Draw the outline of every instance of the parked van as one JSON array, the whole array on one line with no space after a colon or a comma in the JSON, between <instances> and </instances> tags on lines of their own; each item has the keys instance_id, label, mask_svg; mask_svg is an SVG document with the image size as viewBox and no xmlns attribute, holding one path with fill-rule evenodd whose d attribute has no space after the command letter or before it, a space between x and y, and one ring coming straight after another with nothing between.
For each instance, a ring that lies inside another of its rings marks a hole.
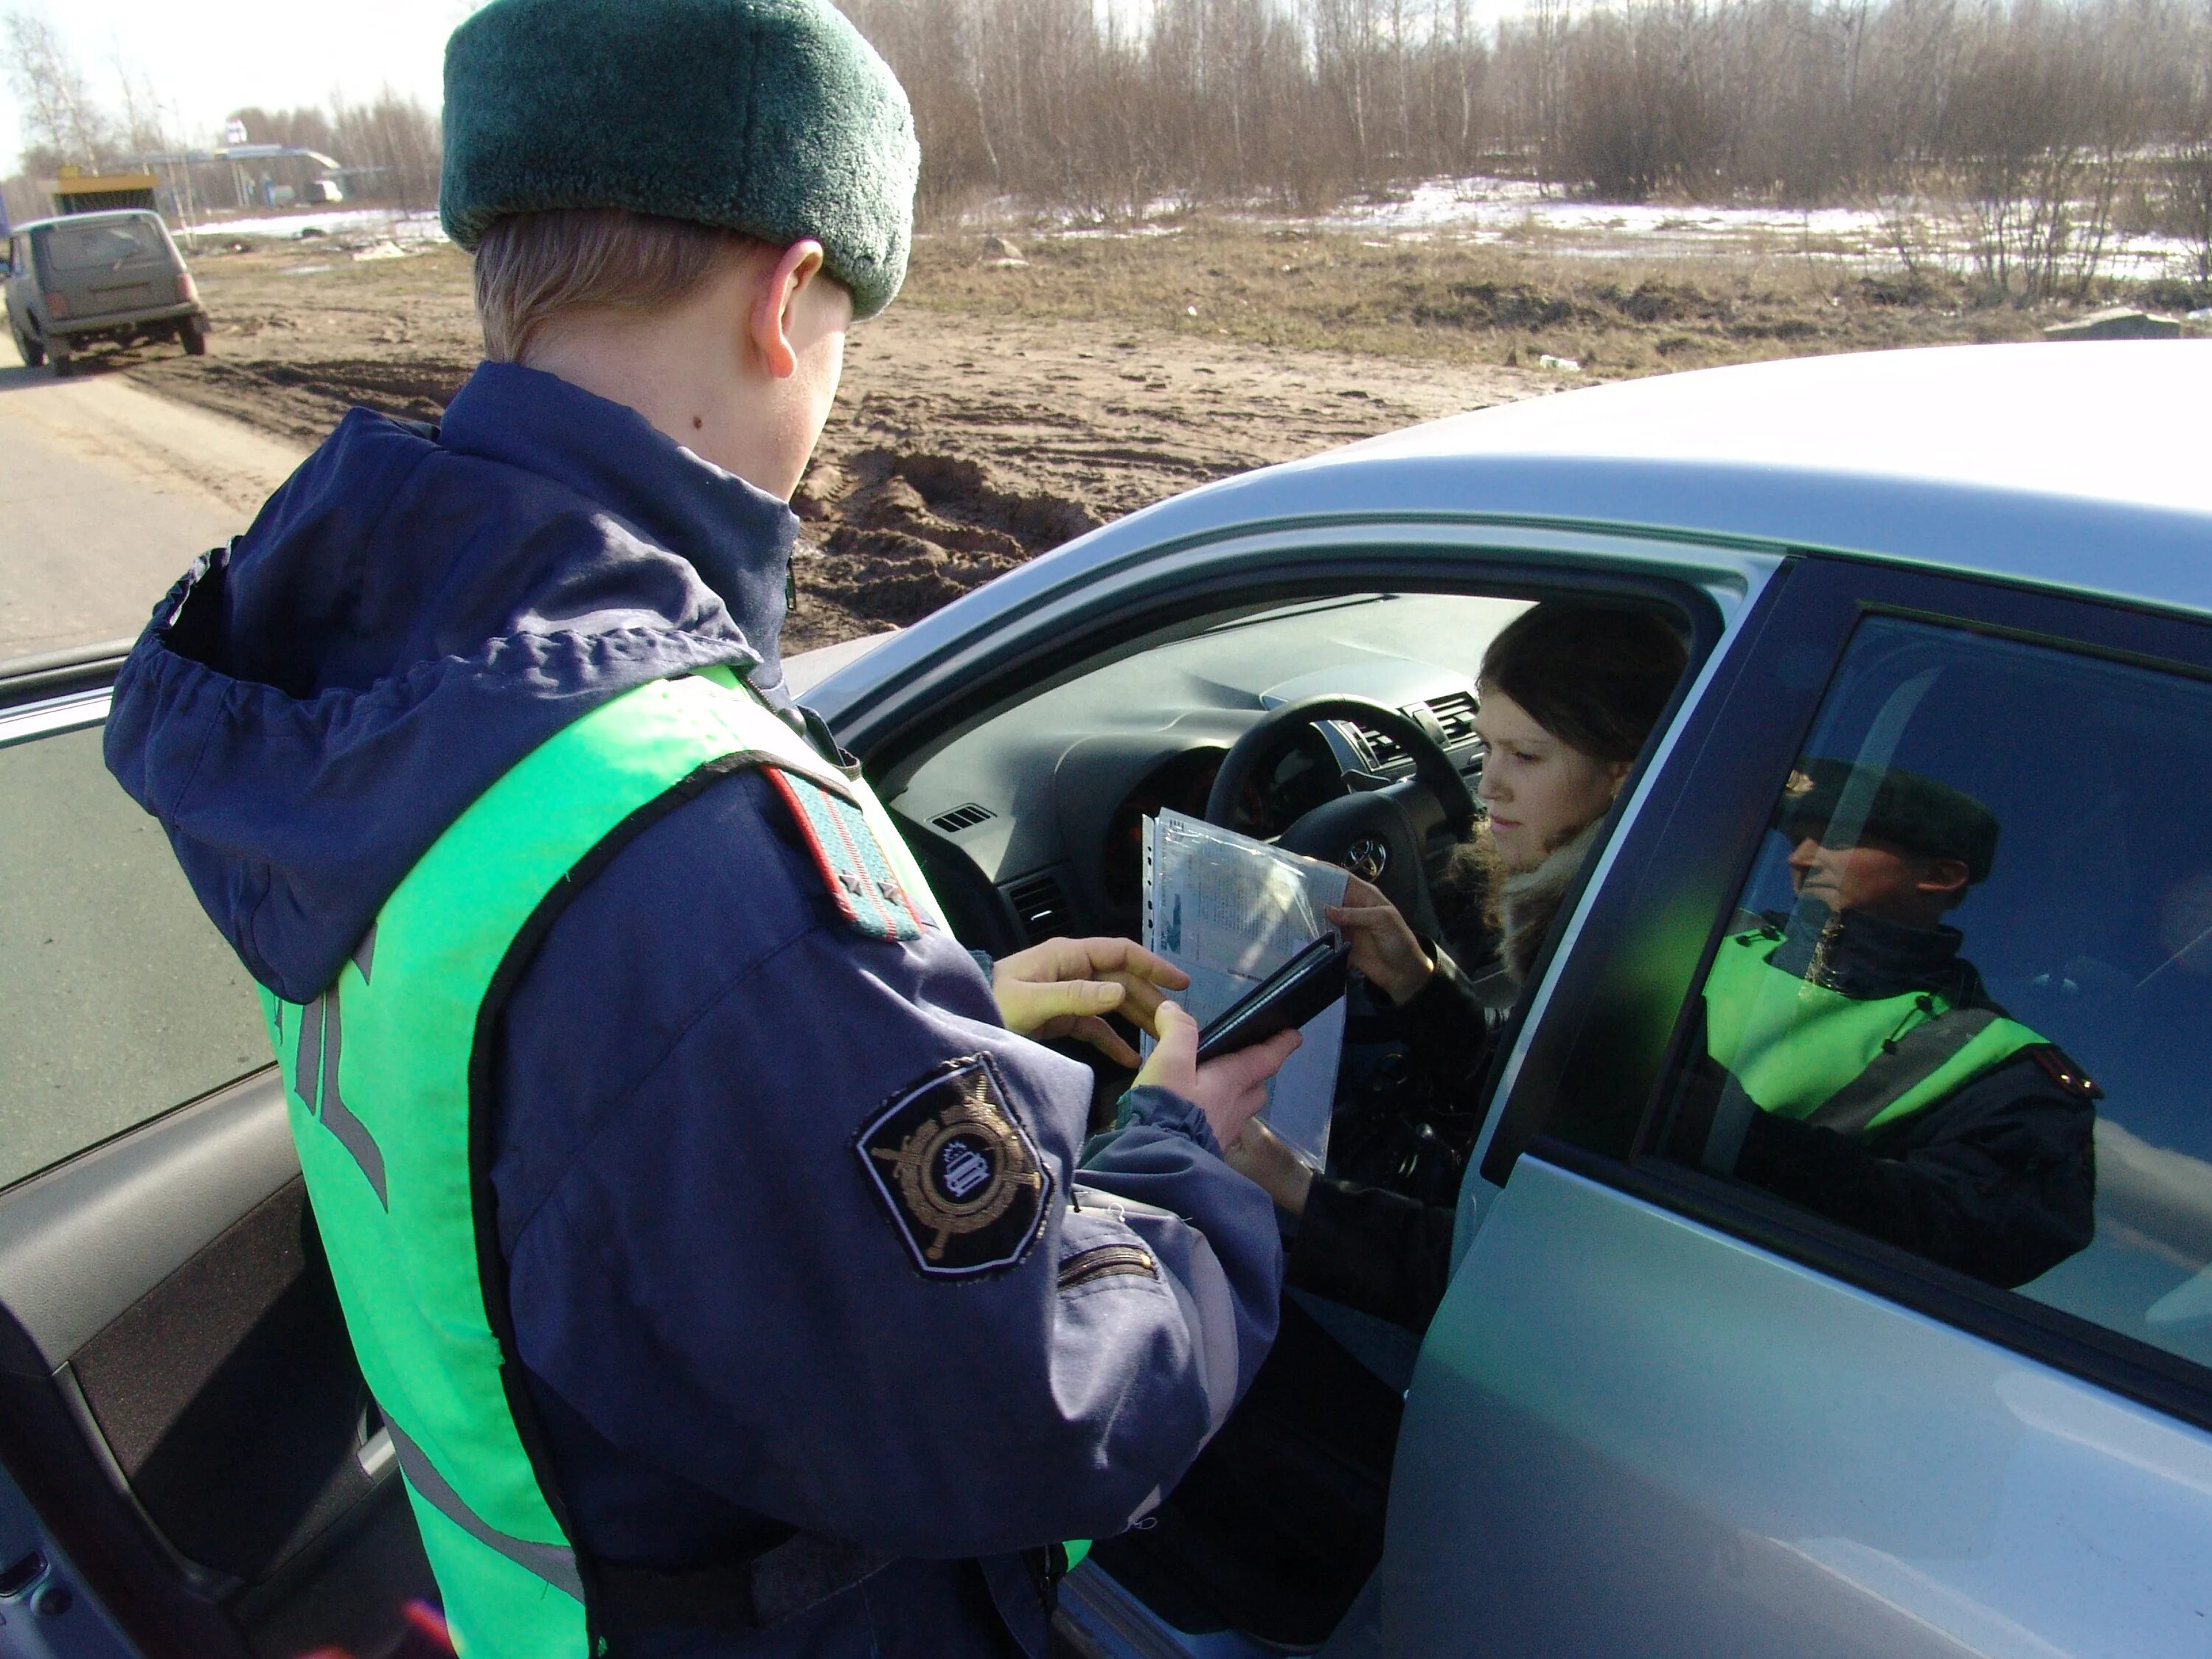
<instances>
[{"instance_id":1,"label":"parked van","mask_svg":"<svg viewBox=\"0 0 2212 1659\"><path fill-rule=\"evenodd\" d=\"M70 374L77 352L96 340L127 344L141 339L173 339L191 356L206 350L207 320L192 278L161 217L150 211L127 210L75 215L24 224L15 230L8 246L5 300L9 330L23 363L33 367L50 361L56 376Z\"/></svg>"}]
</instances>

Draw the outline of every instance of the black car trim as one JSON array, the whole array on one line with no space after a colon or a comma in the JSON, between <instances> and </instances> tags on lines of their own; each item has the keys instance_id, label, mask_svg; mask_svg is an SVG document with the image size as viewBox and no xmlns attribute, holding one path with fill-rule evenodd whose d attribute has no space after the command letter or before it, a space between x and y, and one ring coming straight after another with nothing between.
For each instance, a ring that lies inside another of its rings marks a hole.
<instances>
[{"instance_id":1,"label":"black car trim","mask_svg":"<svg viewBox=\"0 0 2212 1659\"><path fill-rule=\"evenodd\" d=\"M0 710L9 710L65 696L107 689L135 642L128 638L117 640L0 661Z\"/></svg>"}]
</instances>

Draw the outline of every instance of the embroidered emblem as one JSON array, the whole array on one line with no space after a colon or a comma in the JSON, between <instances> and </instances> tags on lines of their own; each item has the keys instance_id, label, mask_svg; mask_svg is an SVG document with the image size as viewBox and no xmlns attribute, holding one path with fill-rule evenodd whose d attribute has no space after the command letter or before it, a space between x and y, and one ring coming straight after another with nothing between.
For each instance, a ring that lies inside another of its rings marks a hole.
<instances>
[{"instance_id":1,"label":"embroidered emblem","mask_svg":"<svg viewBox=\"0 0 2212 1659\"><path fill-rule=\"evenodd\" d=\"M843 920L854 931L867 938L887 941L911 940L921 936L921 917L896 878L890 860L858 805L806 777L775 766L763 767L764 774L785 800Z\"/></svg>"},{"instance_id":2,"label":"embroidered emblem","mask_svg":"<svg viewBox=\"0 0 2212 1659\"><path fill-rule=\"evenodd\" d=\"M933 1277L963 1278L989 1274L1019 1262L1042 1230L1051 1182L1027 1133L1009 1110L988 1060L978 1055L956 1061L904 1089L861 1128L854 1144L867 1181L910 1249L919 1271Z\"/></svg>"}]
</instances>

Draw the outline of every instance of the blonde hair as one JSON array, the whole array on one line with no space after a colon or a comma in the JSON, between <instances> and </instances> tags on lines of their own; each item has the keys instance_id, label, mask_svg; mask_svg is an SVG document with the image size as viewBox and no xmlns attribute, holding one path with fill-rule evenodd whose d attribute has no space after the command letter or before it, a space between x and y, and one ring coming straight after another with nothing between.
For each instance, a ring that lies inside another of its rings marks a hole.
<instances>
[{"instance_id":1,"label":"blonde hair","mask_svg":"<svg viewBox=\"0 0 2212 1659\"><path fill-rule=\"evenodd\" d=\"M488 358L520 362L549 325L571 313L591 308L645 312L672 307L690 299L732 258L757 258L769 245L742 234L682 220L611 208L552 210L502 216L484 230L474 256L474 295Z\"/></svg>"}]
</instances>

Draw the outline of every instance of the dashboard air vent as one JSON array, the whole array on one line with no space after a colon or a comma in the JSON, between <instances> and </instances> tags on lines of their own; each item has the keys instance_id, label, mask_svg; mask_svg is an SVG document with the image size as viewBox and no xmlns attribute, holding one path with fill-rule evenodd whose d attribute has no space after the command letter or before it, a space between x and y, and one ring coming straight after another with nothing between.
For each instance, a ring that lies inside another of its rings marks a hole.
<instances>
[{"instance_id":1,"label":"dashboard air vent","mask_svg":"<svg viewBox=\"0 0 2212 1659\"><path fill-rule=\"evenodd\" d=\"M991 819L996 816L993 811L979 804L971 802L961 805L933 817L930 821L936 829L949 834L957 833Z\"/></svg>"},{"instance_id":2,"label":"dashboard air vent","mask_svg":"<svg viewBox=\"0 0 2212 1659\"><path fill-rule=\"evenodd\" d=\"M1380 767L1404 759L1404 748L1396 738L1366 726L1347 722L1361 745L1364 747L1372 765Z\"/></svg>"},{"instance_id":3,"label":"dashboard air vent","mask_svg":"<svg viewBox=\"0 0 2212 1659\"><path fill-rule=\"evenodd\" d=\"M1058 878L1050 871L1036 872L1016 881L1005 890L1031 944L1072 932L1073 912Z\"/></svg>"},{"instance_id":4,"label":"dashboard air vent","mask_svg":"<svg viewBox=\"0 0 2212 1659\"><path fill-rule=\"evenodd\" d=\"M1426 706L1442 728L1447 745L1456 747L1472 738L1477 708L1473 693L1460 690L1430 700Z\"/></svg>"}]
</instances>

